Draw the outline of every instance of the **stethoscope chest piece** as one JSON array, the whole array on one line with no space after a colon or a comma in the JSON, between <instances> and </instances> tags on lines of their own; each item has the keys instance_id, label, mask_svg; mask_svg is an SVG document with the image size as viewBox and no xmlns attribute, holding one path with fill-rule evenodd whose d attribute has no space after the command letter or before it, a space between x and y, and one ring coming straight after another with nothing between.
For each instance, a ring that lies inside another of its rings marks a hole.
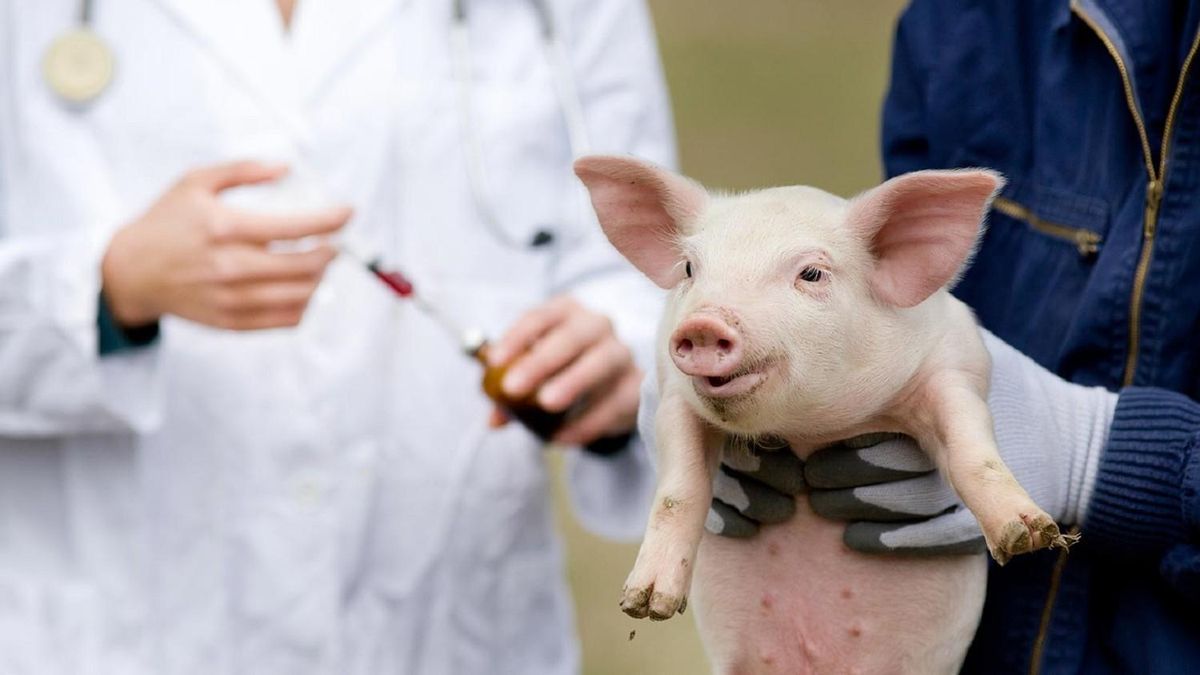
<instances>
[{"instance_id":1,"label":"stethoscope chest piece","mask_svg":"<svg viewBox=\"0 0 1200 675\"><path fill-rule=\"evenodd\" d=\"M83 105L92 101L106 89L112 80L115 69L115 57L110 47L101 37L87 27L80 27L65 32L54 40L46 51L43 61L43 72L46 83L52 91L66 102L77 105Z\"/></svg>"}]
</instances>

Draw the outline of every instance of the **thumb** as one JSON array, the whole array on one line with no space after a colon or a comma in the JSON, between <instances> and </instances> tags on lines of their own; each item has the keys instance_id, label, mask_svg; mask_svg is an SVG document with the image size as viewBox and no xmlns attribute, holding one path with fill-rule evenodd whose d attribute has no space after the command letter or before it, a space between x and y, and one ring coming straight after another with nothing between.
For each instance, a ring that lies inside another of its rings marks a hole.
<instances>
[{"instance_id":1,"label":"thumb","mask_svg":"<svg viewBox=\"0 0 1200 675\"><path fill-rule=\"evenodd\" d=\"M492 429L500 428L506 425L510 420L508 414L498 406L494 406L490 412L488 422L488 427Z\"/></svg>"},{"instance_id":2,"label":"thumb","mask_svg":"<svg viewBox=\"0 0 1200 675\"><path fill-rule=\"evenodd\" d=\"M284 164L268 164L251 160L243 160L202 167L193 171L187 176L186 180L210 192L217 192L242 185L257 184L277 180L288 173L289 167Z\"/></svg>"}]
</instances>

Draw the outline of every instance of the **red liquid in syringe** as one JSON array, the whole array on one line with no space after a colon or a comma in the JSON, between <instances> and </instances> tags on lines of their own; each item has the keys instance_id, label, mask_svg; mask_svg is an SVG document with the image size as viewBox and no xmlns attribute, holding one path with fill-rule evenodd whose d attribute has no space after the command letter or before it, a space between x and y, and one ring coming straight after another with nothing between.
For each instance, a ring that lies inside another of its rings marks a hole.
<instances>
[{"instance_id":1,"label":"red liquid in syringe","mask_svg":"<svg viewBox=\"0 0 1200 675\"><path fill-rule=\"evenodd\" d=\"M383 270L377 262L373 262L368 265L369 270L401 297L409 297L413 294L414 288L412 283L404 275L397 271L393 270Z\"/></svg>"}]
</instances>

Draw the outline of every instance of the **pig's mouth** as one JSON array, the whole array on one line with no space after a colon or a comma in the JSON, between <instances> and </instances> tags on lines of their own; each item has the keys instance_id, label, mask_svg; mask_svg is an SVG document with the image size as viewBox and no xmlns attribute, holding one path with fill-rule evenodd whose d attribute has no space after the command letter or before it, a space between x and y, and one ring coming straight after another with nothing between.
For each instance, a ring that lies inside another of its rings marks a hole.
<instances>
[{"instance_id":1,"label":"pig's mouth","mask_svg":"<svg viewBox=\"0 0 1200 675\"><path fill-rule=\"evenodd\" d=\"M693 376L693 386L700 395L712 398L719 398L723 399L747 395L757 388L766 378L766 372L762 369L751 371L742 371L729 376L722 377L708 376Z\"/></svg>"}]
</instances>

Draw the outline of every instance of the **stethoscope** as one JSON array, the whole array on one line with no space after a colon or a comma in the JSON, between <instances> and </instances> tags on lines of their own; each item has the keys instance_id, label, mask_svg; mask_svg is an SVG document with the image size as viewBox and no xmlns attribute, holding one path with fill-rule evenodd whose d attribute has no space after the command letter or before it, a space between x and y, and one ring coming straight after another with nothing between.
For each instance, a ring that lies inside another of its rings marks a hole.
<instances>
[{"instance_id":1,"label":"stethoscope","mask_svg":"<svg viewBox=\"0 0 1200 675\"><path fill-rule=\"evenodd\" d=\"M58 36L51 44L44 55L42 65L44 78L49 88L67 104L73 106L85 106L98 97L109 86L115 71L115 57L111 48L100 36L91 29L93 0L79 0L78 25Z\"/></svg>"},{"instance_id":2,"label":"stethoscope","mask_svg":"<svg viewBox=\"0 0 1200 675\"><path fill-rule=\"evenodd\" d=\"M468 0L453 0L450 34L453 76L458 92L459 121L467 176L472 199L482 221L499 241L513 247L522 248L553 243L552 232L536 232L531 242L518 240L512 229L504 227L489 191L486 164L476 124L472 99L471 60L468 18ZM78 24L62 34L52 42L43 59L43 74L48 87L68 105L82 107L97 99L111 83L115 70L115 56L108 44L91 28L94 0L79 0ZM527 0L537 20L553 87L563 115L571 158L587 154L590 144L581 99L551 10L545 0ZM578 190L577 198L582 201L582 191Z\"/></svg>"},{"instance_id":3,"label":"stethoscope","mask_svg":"<svg viewBox=\"0 0 1200 675\"><path fill-rule=\"evenodd\" d=\"M452 68L458 91L461 131L470 191L478 214L495 237L507 245L518 248L553 244L553 235L547 231L536 232L531 241L517 240L510 229L503 226L488 189L487 173L482 148L473 114L468 14L468 0L453 0L453 20L451 30ZM582 103L553 15L545 0L527 0L537 19L553 86L563 115L571 157L576 158L588 153L590 144ZM575 189L581 208L587 208L581 189Z\"/></svg>"}]
</instances>

